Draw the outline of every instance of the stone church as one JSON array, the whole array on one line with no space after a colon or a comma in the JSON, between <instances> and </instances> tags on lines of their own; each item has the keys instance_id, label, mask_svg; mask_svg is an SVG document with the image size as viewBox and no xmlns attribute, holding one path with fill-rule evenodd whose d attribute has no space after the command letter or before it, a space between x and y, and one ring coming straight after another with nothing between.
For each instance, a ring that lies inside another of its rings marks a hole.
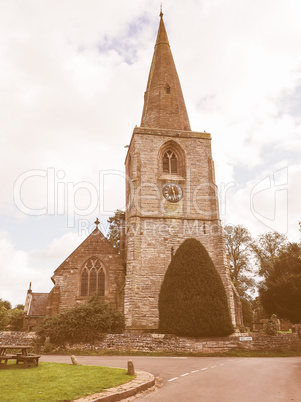
<instances>
[{"instance_id":1,"label":"stone church","mask_svg":"<svg viewBox=\"0 0 301 402\"><path fill-rule=\"evenodd\" d=\"M56 313L67 307L73 307L97 293L125 313L127 331L144 331L155 332L158 327L158 301L161 284L168 266L175 251L185 239L193 237L197 239L205 246L221 277L226 291L233 324L236 327L242 324L241 306L239 297L230 279L229 267L219 213L218 196L211 150L211 137L210 133L191 131L189 120L180 83L171 51L161 11L158 32L144 99L144 105L140 127L135 126L125 161L126 179L126 197L125 230L121 237L121 253L117 252L98 228L98 219L95 229L82 243L55 271L52 278L54 286L49 294L32 292L31 287L28 291L25 306L25 320L24 329L31 330L42 317Z\"/></svg>"}]
</instances>

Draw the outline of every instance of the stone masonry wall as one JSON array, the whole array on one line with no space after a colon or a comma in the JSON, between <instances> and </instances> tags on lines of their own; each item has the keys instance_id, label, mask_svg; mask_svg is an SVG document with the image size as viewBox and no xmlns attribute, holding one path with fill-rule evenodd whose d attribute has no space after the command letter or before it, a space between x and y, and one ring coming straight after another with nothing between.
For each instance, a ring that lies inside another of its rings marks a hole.
<instances>
[{"instance_id":1,"label":"stone masonry wall","mask_svg":"<svg viewBox=\"0 0 301 402\"><path fill-rule=\"evenodd\" d=\"M301 341L298 334L278 334L275 336L270 336L263 334L254 333L248 334L237 334L221 338L197 338L177 337L173 335L153 334L139 334L128 333L124 334L111 334L105 335L103 340L92 343L71 345L68 349L78 349L88 351L106 350L117 351L169 352L186 353L207 353L224 352L232 350L254 350L277 351L301 351ZM35 337L35 333L13 332L0 332L0 344L33 344ZM252 341L240 341L240 336L252 336Z\"/></svg>"},{"instance_id":2,"label":"stone masonry wall","mask_svg":"<svg viewBox=\"0 0 301 402\"><path fill-rule=\"evenodd\" d=\"M81 270L84 264L89 258L94 257L99 259L105 272L105 300L112 303L121 311L123 311L123 299L124 271L123 262L117 252L99 230L95 229L88 237L56 270L52 278L56 285L60 287L59 311L64 308L71 308L76 306L80 303L88 301L89 297L80 295L80 279ZM49 310L52 306L47 306Z\"/></svg>"},{"instance_id":3,"label":"stone masonry wall","mask_svg":"<svg viewBox=\"0 0 301 402\"><path fill-rule=\"evenodd\" d=\"M160 289L165 273L171 259L171 248L175 251L185 239L193 237L203 243L212 259L222 279L228 299L233 324L239 326L241 322L236 322L235 307L229 272L224 240L219 218L218 199L217 191L214 179L214 170L211 152L211 137L209 133L201 133L188 131L141 128L135 127L126 162L126 173L129 178L127 188L127 197L128 203L126 212L127 232L127 268L124 310L128 329L145 329L156 330L158 326L158 301ZM166 144L170 144L171 148L178 152L178 162L182 168L178 175L167 175L163 172L161 149L165 149ZM183 188L183 198L177 203L168 202L163 196L162 191L164 184L170 182L178 183Z\"/></svg>"},{"instance_id":4,"label":"stone masonry wall","mask_svg":"<svg viewBox=\"0 0 301 402\"><path fill-rule=\"evenodd\" d=\"M36 336L35 332L24 332L4 331L0 331L0 345L33 345L35 340Z\"/></svg>"}]
</instances>

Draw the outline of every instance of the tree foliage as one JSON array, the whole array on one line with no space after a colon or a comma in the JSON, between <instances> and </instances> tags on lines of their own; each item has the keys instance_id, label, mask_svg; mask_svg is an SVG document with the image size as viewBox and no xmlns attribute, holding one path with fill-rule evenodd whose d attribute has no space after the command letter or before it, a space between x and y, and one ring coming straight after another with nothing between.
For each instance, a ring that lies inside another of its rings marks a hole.
<instances>
[{"instance_id":1,"label":"tree foliage","mask_svg":"<svg viewBox=\"0 0 301 402\"><path fill-rule=\"evenodd\" d=\"M11 303L9 301L0 299L0 330L21 331L23 327L24 307L24 306L20 304L14 308L13 309Z\"/></svg>"},{"instance_id":2,"label":"tree foliage","mask_svg":"<svg viewBox=\"0 0 301 402\"><path fill-rule=\"evenodd\" d=\"M224 227L224 234L226 242L226 247L230 260L230 273L231 279L238 292L241 297L246 298L250 297L250 293L253 293L255 288L254 272L254 267L251 262L251 254L252 250L251 248L252 238L249 231L241 225L233 226L228 225Z\"/></svg>"},{"instance_id":3,"label":"tree foliage","mask_svg":"<svg viewBox=\"0 0 301 402\"><path fill-rule=\"evenodd\" d=\"M252 328L253 320L253 313L252 304L250 300L243 298L241 298L242 310L243 317L243 321L244 325L250 328Z\"/></svg>"},{"instance_id":4,"label":"tree foliage","mask_svg":"<svg viewBox=\"0 0 301 402\"><path fill-rule=\"evenodd\" d=\"M0 331L1 331L5 330L8 324L8 320L7 309L5 306L5 302L7 301L3 301L1 298L0 300Z\"/></svg>"},{"instance_id":5,"label":"tree foliage","mask_svg":"<svg viewBox=\"0 0 301 402\"><path fill-rule=\"evenodd\" d=\"M251 300L251 302L253 313L253 322L258 322L262 319L268 319L269 317L262 305L261 299L259 295L258 296Z\"/></svg>"},{"instance_id":6,"label":"tree foliage","mask_svg":"<svg viewBox=\"0 0 301 402\"><path fill-rule=\"evenodd\" d=\"M20 309L17 307L13 309L8 310L8 326L7 328L11 331L22 331L23 327L23 323L24 313L23 309Z\"/></svg>"},{"instance_id":7,"label":"tree foliage","mask_svg":"<svg viewBox=\"0 0 301 402\"><path fill-rule=\"evenodd\" d=\"M125 216L125 212L121 210L116 210L114 214L114 216L110 217L109 218L107 222L111 225L109 225L108 239L114 248L116 248L120 254L120 237L122 226L123 225L124 225Z\"/></svg>"},{"instance_id":8,"label":"tree foliage","mask_svg":"<svg viewBox=\"0 0 301 402\"><path fill-rule=\"evenodd\" d=\"M287 247L288 241L285 235L279 233L275 231L273 232L268 232L261 235L252 243L252 248L257 258L259 265L259 274L267 279L274 268L274 265L280 253Z\"/></svg>"},{"instance_id":9,"label":"tree foliage","mask_svg":"<svg viewBox=\"0 0 301 402\"><path fill-rule=\"evenodd\" d=\"M233 332L233 328L230 317L226 293L221 279L212 261L205 248L200 242L195 239L187 239L181 245L176 252L166 272L161 288L159 299L159 330L163 333L170 333L181 336L193 336L197 337L208 336L224 336Z\"/></svg>"},{"instance_id":10,"label":"tree foliage","mask_svg":"<svg viewBox=\"0 0 301 402\"><path fill-rule=\"evenodd\" d=\"M267 275L259 290L262 304L265 310L269 314L277 314L278 317L290 319L293 323L297 323L301 322L301 261L300 257L301 253L301 246L296 243L288 243L286 247L279 251L277 256L270 267Z\"/></svg>"},{"instance_id":11,"label":"tree foliage","mask_svg":"<svg viewBox=\"0 0 301 402\"><path fill-rule=\"evenodd\" d=\"M44 339L48 337L51 343L57 345L62 345L67 342L71 344L78 342L89 342L100 338L103 333L121 333L124 328L124 316L111 305L102 301L100 298L95 296L86 303L70 309L67 309L61 313L50 317L46 317L37 329L37 334Z\"/></svg>"}]
</instances>

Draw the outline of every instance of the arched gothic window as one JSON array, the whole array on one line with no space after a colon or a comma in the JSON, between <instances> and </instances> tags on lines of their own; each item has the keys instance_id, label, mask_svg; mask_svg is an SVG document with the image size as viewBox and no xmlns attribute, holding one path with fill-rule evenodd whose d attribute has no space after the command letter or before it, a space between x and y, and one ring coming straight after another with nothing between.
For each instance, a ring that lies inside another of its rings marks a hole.
<instances>
[{"instance_id":1,"label":"arched gothic window","mask_svg":"<svg viewBox=\"0 0 301 402\"><path fill-rule=\"evenodd\" d=\"M85 264L81 272L80 295L83 296L92 296L96 295L103 296L105 295L105 273L103 267L102 267L99 259L95 257L91 257Z\"/></svg>"},{"instance_id":2,"label":"arched gothic window","mask_svg":"<svg viewBox=\"0 0 301 402\"><path fill-rule=\"evenodd\" d=\"M162 145L158 153L158 169L160 176L162 175L161 179L166 180L167 176L172 179L171 175L175 175L177 179L183 178L185 181L186 173L186 159L184 150L181 145L177 142L173 140L169 140Z\"/></svg>"},{"instance_id":3,"label":"arched gothic window","mask_svg":"<svg viewBox=\"0 0 301 402\"><path fill-rule=\"evenodd\" d=\"M88 294L88 283L89 279L88 277L88 273L87 269L85 269L82 271L81 278L81 295L83 296L87 296Z\"/></svg>"},{"instance_id":4,"label":"arched gothic window","mask_svg":"<svg viewBox=\"0 0 301 402\"><path fill-rule=\"evenodd\" d=\"M177 174L178 172L178 163L176 154L173 151L169 150L164 154L163 159L163 173L173 174Z\"/></svg>"},{"instance_id":5,"label":"arched gothic window","mask_svg":"<svg viewBox=\"0 0 301 402\"><path fill-rule=\"evenodd\" d=\"M99 295L103 296L105 293L105 275L103 269L101 268L99 273L98 276L98 285Z\"/></svg>"}]
</instances>

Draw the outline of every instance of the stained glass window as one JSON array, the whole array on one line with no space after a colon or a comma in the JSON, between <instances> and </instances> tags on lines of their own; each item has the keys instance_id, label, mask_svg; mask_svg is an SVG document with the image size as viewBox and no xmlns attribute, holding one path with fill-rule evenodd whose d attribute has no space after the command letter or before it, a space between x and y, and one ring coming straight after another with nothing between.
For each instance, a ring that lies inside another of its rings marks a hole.
<instances>
[{"instance_id":1,"label":"stained glass window","mask_svg":"<svg viewBox=\"0 0 301 402\"><path fill-rule=\"evenodd\" d=\"M98 293L100 296L104 296L105 294L105 275L103 269L100 269L99 273L98 274Z\"/></svg>"},{"instance_id":2,"label":"stained glass window","mask_svg":"<svg viewBox=\"0 0 301 402\"><path fill-rule=\"evenodd\" d=\"M80 293L81 296L93 296L98 293L100 296L105 296L105 272L103 268L99 259L95 257L93 257L86 262L84 266L81 274Z\"/></svg>"},{"instance_id":3,"label":"stained glass window","mask_svg":"<svg viewBox=\"0 0 301 402\"><path fill-rule=\"evenodd\" d=\"M87 296L88 294L88 272L85 268L82 272L81 277L81 296Z\"/></svg>"}]
</instances>

